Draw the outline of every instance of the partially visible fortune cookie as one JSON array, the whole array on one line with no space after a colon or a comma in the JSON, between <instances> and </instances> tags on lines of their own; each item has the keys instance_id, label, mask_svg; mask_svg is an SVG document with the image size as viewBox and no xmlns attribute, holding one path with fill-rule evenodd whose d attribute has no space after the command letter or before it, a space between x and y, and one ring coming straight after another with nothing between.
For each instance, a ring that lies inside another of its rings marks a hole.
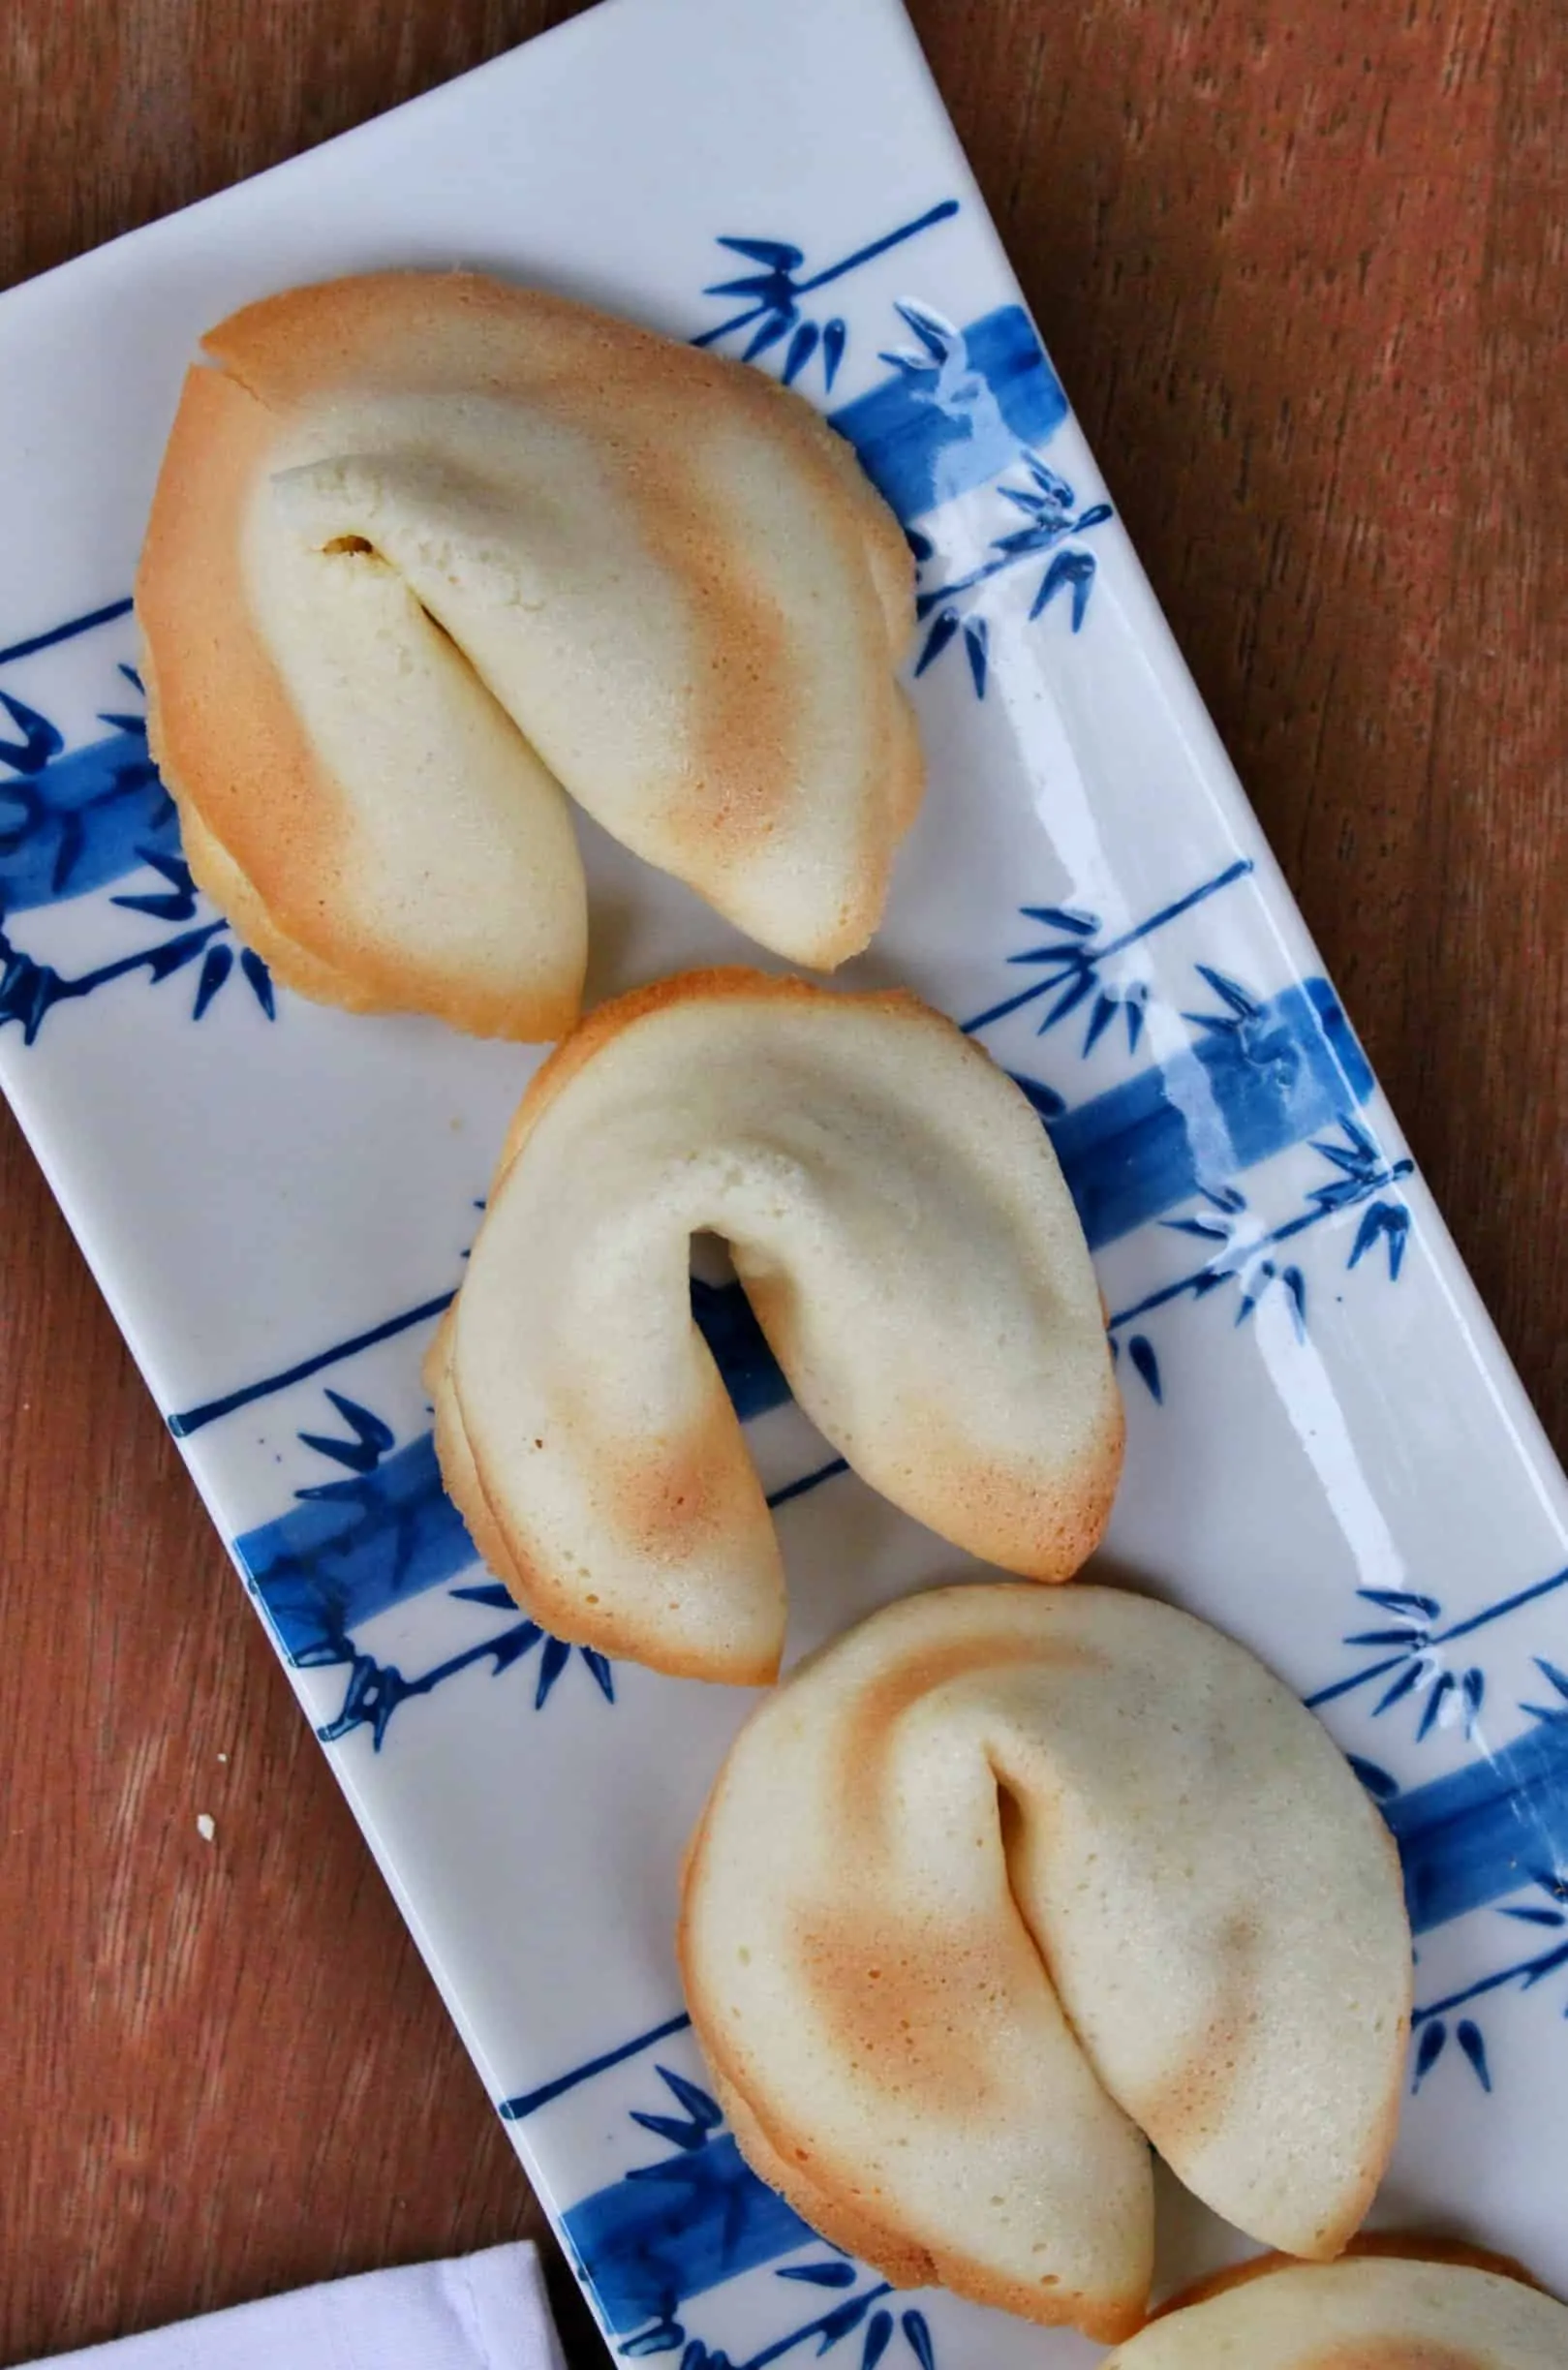
<instances>
[{"instance_id":1,"label":"partially visible fortune cookie","mask_svg":"<svg viewBox=\"0 0 1568 2370\"><path fill-rule=\"evenodd\" d=\"M1202 1621L1159 1602L1086 1582L1057 1590L975 1582L897 1601L810 1657L750 1716L717 1780L690 1849L678 1938L688 2007L742 2153L815 2230L904 2286L938 2281L968 2297L1115 2343L1145 2319L1153 2266L1152 2142L1189 2190L1253 2238L1303 2258L1334 2258L1364 2217L1394 2142L1409 2021L1412 1952L1397 1855L1381 1817L1322 1726L1249 1652Z\"/></svg>"},{"instance_id":2,"label":"partially visible fortune cookie","mask_svg":"<svg viewBox=\"0 0 1568 2370\"><path fill-rule=\"evenodd\" d=\"M1328 2266L1274 2265L1226 2285L1206 2299L1162 2315L1110 2357L1103 2370L1563 2370L1568 2363L1568 2308L1520 2279L1462 2263L1368 2253Z\"/></svg>"},{"instance_id":3,"label":"partially visible fortune cookie","mask_svg":"<svg viewBox=\"0 0 1568 2370\"><path fill-rule=\"evenodd\" d=\"M1021 1089L949 1021L906 993L846 994L739 970L675 976L600 1007L542 1066L519 1107L466 1270L426 1366L443 1476L481 1552L527 1610L559 1636L679 1675L755 1685L777 1675L786 1627L784 1574L769 1510L735 1411L691 1308L689 1246L695 1233L723 1237L757 1321L800 1405L859 1475L903 1509L972 1554L1041 1580L1065 1580L1100 1540L1121 1468L1122 1419L1091 1257L1048 1136Z\"/></svg>"},{"instance_id":4,"label":"partially visible fortune cookie","mask_svg":"<svg viewBox=\"0 0 1568 2370\"><path fill-rule=\"evenodd\" d=\"M894 675L913 627L912 565L900 528L844 443L803 400L752 370L556 297L472 274L375 274L293 290L249 306L211 331L186 383L159 480L137 583L154 755L177 806L195 877L291 986L351 1009L429 1011L471 1032L540 1040L562 1035L578 1014L587 949L586 897L568 793L630 850L685 881L760 944L812 967L832 968L866 945L881 914L893 854L918 805L923 772L912 714Z\"/></svg>"}]
</instances>

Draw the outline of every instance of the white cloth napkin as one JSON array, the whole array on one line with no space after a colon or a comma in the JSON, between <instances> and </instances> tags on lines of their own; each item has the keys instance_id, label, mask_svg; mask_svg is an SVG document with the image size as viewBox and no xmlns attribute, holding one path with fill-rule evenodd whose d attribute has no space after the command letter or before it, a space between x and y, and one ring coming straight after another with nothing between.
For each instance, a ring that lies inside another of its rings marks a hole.
<instances>
[{"instance_id":1,"label":"white cloth napkin","mask_svg":"<svg viewBox=\"0 0 1568 2370\"><path fill-rule=\"evenodd\" d=\"M91 2365L91 2370L565 2370L535 2247L520 2241L450 2261L381 2271L324 2284L49 2359L46 2370Z\"/></svg>"}]
</instances>

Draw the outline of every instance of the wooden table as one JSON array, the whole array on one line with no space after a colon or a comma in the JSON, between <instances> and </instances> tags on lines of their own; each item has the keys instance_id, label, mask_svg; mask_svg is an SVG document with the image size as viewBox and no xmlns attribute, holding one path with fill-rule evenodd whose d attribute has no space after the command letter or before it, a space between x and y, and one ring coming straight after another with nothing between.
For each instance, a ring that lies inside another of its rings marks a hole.
<instances>
[{"instance_id":1,"label":"wooden table","mask_svg":"<svg viewBox=\"0 0 1568 2370\"><path fill-rule=\"evenodd\" d=\"M1568 1078L1568 532L1561 227L1568 210L1568 15L1551 0L916 0L916 22L1038 318L1169 615L1358 1026L1559 1450L1568 1446L1568 1235L1561 1225ZM0 1505L0 2361L9 2362L305 2281L539 2230L516 2163L10 1116L0 1113L0 1431L11 1451ZM0 13L0 286L331 135L573 12L534 0L8 0ZM601 2358L579 2311L568 2328L575 2361Z\"/></svg>"}]
</instances>

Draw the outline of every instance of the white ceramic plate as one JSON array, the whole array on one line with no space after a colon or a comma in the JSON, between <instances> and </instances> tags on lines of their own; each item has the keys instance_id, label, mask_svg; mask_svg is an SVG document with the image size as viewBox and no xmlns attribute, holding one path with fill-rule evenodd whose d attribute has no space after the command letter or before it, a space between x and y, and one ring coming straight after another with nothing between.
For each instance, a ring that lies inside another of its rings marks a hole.
<instances>
[{"instance_id":1,"label":"white ceramic plate","mask_svg":"<svg viewBox=\"0 0 1568 2370\"><path fill-rule=\"evenodd\" d=\"M1269 857L1035 335L904 18L887 0L615 0L518 53L305 158L15 291L0 302L0 1074L487 2083L623 2354L753 2365L833 2348L858 2369L1090 2361L1093 2349L933 2296L903 2298L814 2238L740 2164L684 2024L669 1942L678 1853L744 1699L609 1665L539 1636L486 1580L438 1485L417 1366L533 1057L415 1021L358 1021L282 995L193 890L145 749L127 592L178 380L204 325L265 290L363 266L465 261L547 284L781 370L837 416L906 522L920 561L925 623L916 683L932 785L864 980L904 979L967 1023L1030 1089L1056 1139L1097 1256L1129 1408L1129 1463L1111 1536L1116 1563L1249 1641L1357 1755L1403 1847L1420 1956L1410 2095L1382 2219L1465 2231L1568 2287L1568 1493ZM964 1564L830 1464L722 1285L701 1302L781 1513L799 1649L887 1595ZM681 964L752 955L705 908L587 829L598 995ZM1201 2267L1230 2242L1174 2193L1165 2200L1166 2269Z\"/></svg>"}]
</instances>

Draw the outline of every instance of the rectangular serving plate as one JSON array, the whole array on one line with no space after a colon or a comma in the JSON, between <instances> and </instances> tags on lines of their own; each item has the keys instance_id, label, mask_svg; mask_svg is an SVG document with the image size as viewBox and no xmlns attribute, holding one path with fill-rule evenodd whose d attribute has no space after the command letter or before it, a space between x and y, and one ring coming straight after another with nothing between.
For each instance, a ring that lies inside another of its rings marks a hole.
<instances>
[{"instance_id":1,"label":"rectangular serving plate","mask_svg":"<svg viewBox=\"0 0 1568 2370\"><path fill-rule=\"evenodd\" d=\"M1105 1562L1244 1637L1321 1712L1381 1803L1402 1850L1420 1958L1408 2106L1381 2219L1465 2231L1567 2287L1568 1492L1267 851L1042 349L901 10L881 0L615 0L347 138L0 299L0 1078L234 1558L463 2036L620 2354L752 2365L835 2349L863 2368L1090 2361L1095 2349L936 2295L901 2296L815 2238L739 2160L685 2024L670 1947L678 1853L747 1698L659 1678L546 1639L487 1579L439 1484L418 1361L460 1268L505 1123L537 1057L413 1020L354 1020L284 994L193 888L147 753L127 591L180 377L206 324L269 289L372 265L469 263L565 291L784 375L846 434L908 531L922 588L913 678L932 779L880 937L847 982L906 981L959 1019L1026 1085L1056 1143L1097 1259L1129 1411L1128 1464ZM779 1510L797 1652L891 1594L971 1567L847 1477L794 1407L732 1287L711 1278L696 1302ZM756 956L704 907L583 825L594 914L593 998L685 964ZM1190 2276L1237 2243L1171 2186L1163 2201L1165 2275Z\"/></svg>"}]
</instances>

